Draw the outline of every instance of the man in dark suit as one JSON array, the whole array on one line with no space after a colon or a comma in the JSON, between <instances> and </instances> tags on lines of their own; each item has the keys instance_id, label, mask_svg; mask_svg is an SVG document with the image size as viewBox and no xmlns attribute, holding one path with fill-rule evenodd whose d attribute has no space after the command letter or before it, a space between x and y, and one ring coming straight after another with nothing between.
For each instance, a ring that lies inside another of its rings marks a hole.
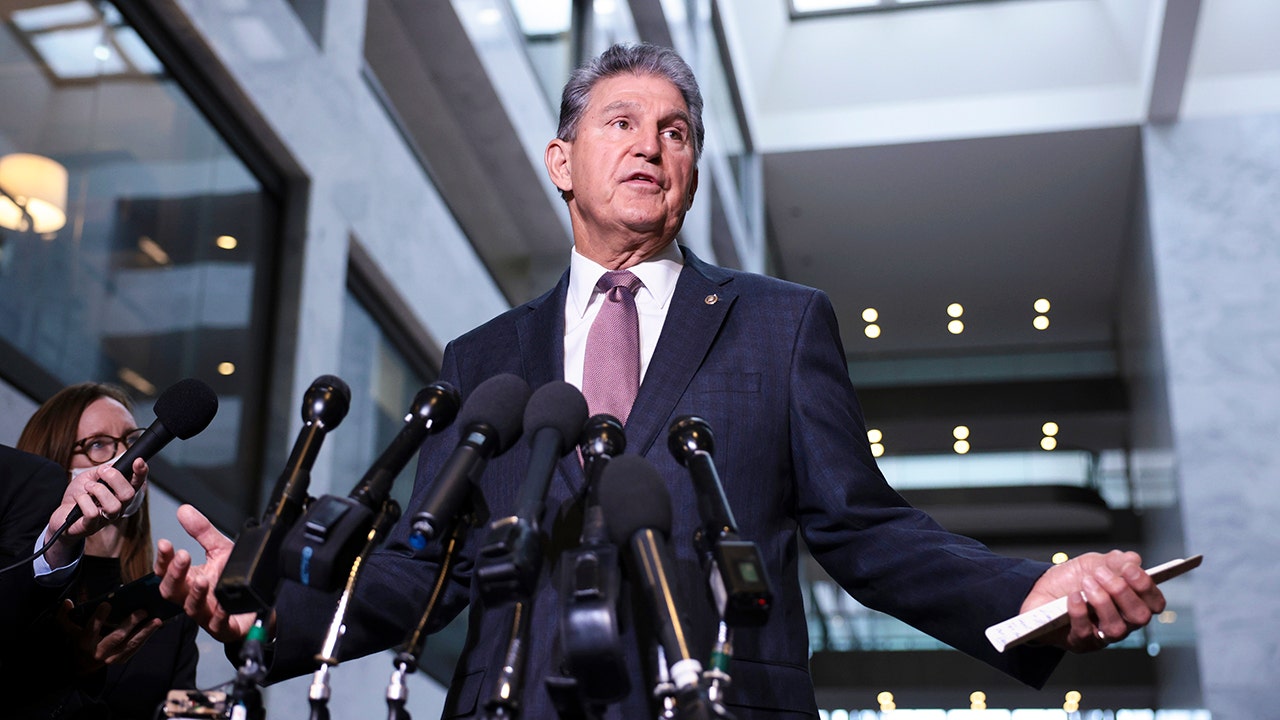
<instances>
[{"instance_id":1,"label":"man in dark suit","mask_svg":"<svg viewBox=\"0 0 1280 720\"><path fill-rule=\"evenodd\" d=\"M690 69L670 50L645 45L615 47L574 75L564 92L558 137L546 147L546 169L568 204L575 239L570 268L553 290L455 340L446 350L441 375L467 393L500 372L520 375L534 387L556 379L589 386L592 328L610 291L596 285L607 271L629 270L637 315L640 385L633 404L608 409L626 417L627 452L645 456L660 471L672 496L675 584L687 617L691 648L705 659L718 620L705 595L705 577L690 541L698 521L692 484L665 447L665 430L675 417L697 413L716 429L716 460L729 502L744 537L757 543L778 595L766 626L737 632L729 704L736 717L814 717L817 712L807 668L807 633L797 567L800 538L835 579L863 603L895 615L1033 685L1043 683L1062 650L1021 647L1001 656L983 638L984 627L1056 597L1071 595L1071 625L1052 640L1071 650L1093 650L1145 623L1165 602L1133 553L1085 556L1055 567L995 555L972 540L949 534L887 487L872 459L830 303L822 292L770 278L709 266L674 242L697 189L696 162L702 146L701 100ZM405 522L366 566L343 647L363 652L397 643L421 609L433 580L430 561L410 551ZM480 539L472 536L441 607L440 624L470 604L470 633L447 700L446 717L479 714L505 650L509 626L483 605L468 572ZM243 635L244 619L226 618L207 598L227 548L189 508L179 518L211 553L212 562L188 572L189 558L161 545L160 564L172 597L204 596L196 615L231 638ZM555 636L562 599L545 576L534 598L521 714L534 719L555 716L543 678L559 673ZM314 670L315 633L332 609L292 586L280 594L273 675ZM572 455L561 462L548 494L549 565L555 573L558 553L578 539L573 518L585 484L581 466ZM524 442L492 461L478 485L480 504L494 518L512 514L530 454ZM630 628L624 638L633 691L609 710L609 717L650 717L647 640ZM456 427L424 446L414 496L421 498L459 438ZM604 409L587 393L593 413Z\"/></svg>"},{"instance_id":2,"label":"man in dark suit","mask_svg":"<svg viewBox=\"0 0 1280 720\"><path fill-rule=\"evenodd\" d=\"M54 463L44 458L0 445L0 567L5 567L34 553L36 539L45 528L53 511L57 508L67 486L66 473ZM28 565L0 575L0 633L7 638L28 624L56 598L56 591L51 591L36 583L33 568Z\"/></svg>"}]
</instances>

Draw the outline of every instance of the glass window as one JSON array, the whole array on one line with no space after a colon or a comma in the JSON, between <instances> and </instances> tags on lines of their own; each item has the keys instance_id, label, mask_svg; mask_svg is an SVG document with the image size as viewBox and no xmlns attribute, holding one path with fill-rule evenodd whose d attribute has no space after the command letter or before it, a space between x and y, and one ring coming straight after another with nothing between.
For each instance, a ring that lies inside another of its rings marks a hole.
<instances>
[{"instance_id":1,"label":"glass window","mask_svg":"<svg viewBox=\"0 0 1280 720\"><path fill-rule=\"evenodd\" d=\"M270 250L278 235L278 204L113 4L76 1L59 3L24 3L22 9L3 10L0 42L0 226L0 346L43 375L40 382L10 377L21 386L54 386L89 380L117 382L136 395L139 421L147 421L156 395L183 377L208 381L220 398L220 411L209 429L189 441L173 443L158 459L157 482L227 525L257 508L256 482L227 482L228 478L256 478L256 449L266 355L266 298Z\"/></svg>"},{"instance_id":2,"label":"glass window","mask_svg":"<svg viewBox=\"0 0 1280 720\"><path fill-rule=\"evenodd\" d=\"M335 478L334 494L345 494L355 485L404 425L404 420L414 396L436 376L435 371L414 366L355 295L349 289L345 296L339 374L352 390L351 407L339 430L332 437ZM391 495L405 510L412 490L416 466L415 456L396 478Z\"/></svg>"}]
</instances>

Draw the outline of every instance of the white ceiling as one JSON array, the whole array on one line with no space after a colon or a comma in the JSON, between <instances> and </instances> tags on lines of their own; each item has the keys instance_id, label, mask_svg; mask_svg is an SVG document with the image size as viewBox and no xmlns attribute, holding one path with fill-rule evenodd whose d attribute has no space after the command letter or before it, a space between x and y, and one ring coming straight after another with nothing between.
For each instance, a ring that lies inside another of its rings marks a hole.
<instances>
[{"instance_id":1,"label":"white ceiling","mask_svg":"<svg viewBox=\"0 0 1280 720\"><path fill-rule=\"evenodd\" d=\"M755 148L763 155L769 239L778 275L827 290L836 304L856 385L860 368L932 362L930 382L945 383L959 362L991 360L985 381L1018 380L1019 357L1114 351L1118 290L1141 196L1141 126L1173 119L1280 111L1280 3L1264 0L1004 0L791 20L785 0L733 0L718 3ZM1049 330L1033 330L1031 303L1040 296L1052 300ZM965 305L963 335L948 334L946 308L953 301ZM860 314L867 306L880 311L881 337L865 338Z\"/></svg>"}]
</instances>

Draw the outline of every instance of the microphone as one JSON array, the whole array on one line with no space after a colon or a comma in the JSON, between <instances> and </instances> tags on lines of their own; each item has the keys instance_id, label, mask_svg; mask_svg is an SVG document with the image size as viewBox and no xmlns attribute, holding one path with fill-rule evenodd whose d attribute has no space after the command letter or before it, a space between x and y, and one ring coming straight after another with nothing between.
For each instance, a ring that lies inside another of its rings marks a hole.
<instances>
[{"instance_id":1,"label":"microphone","mask_svg":"<svg viewBox=\"0 0 1280 720\"><path fill-rule=\"evenodd\" d=\"M669 427L668 440L669 450L678 462L688 468L697 496L698 510L703 524L695 533L694 542L705 563L709 563L711 592L719 613L726 624L732 627L760 626L766 623L772 600L772 589L757 546L740 538L713 460L714 440L707 421L695 416L682 416Z\"/></svg>"},{"instance_id":2,"label":"microphone","mask_svg":"<svg viewBox=\"0 0 1280 720\"><path fill-rule=\"evenodd\" d=\"M283 473L279 478L261 520L249 517L238 537L215 589L215 597L230 614L264 610L274 605L279 579L278 569L280 549L284 536L302 514L311 470L326 433L338 426L349 410L350 390L345 382L333 375L322 375L314 380L304 395L301 411L303 424Z\"/></svg>"},{"instance_id":3,"label":"microphone","mask_svg":"<svg viewBox=\"0 0 1280 720\"><path fill-rule=\"evenodd\" d=\"M152 410L157 418L112 466L128 480L133 478L133 463L138 458L148 460L175 438L186 440L203 431L210 424L218 409L218 398L211 388L204 382L194 378L185 378L167 388L157 399ZM63 525L68 528L84 515L79 506L73 507Z\"/></svg>"},{"instance_id":4,"label":"microphone","mask_svg":"<svg viewBox=\"0 0 1280 720\"><path fill-rule=\"evenodd\" d=\"M644 590L665 658L671 662L670 673L678 693L686 689L697 688L702 671L701 663L692 657L673 591L673 560L667 544L672 518L670 496L660 475L646 459L635 455L624 455L611 460L602 473L598 490L600 504L608 520L609 533L613 542L627 549L637 571L637 579Z\"/></svg>"},{"instance_id":5,"label":"microphone","mask_svg":"<svg viewBox=\"0 0 1280 720\"><path fill-rule=\"evenodd\" d=\"M482 473L487 461L508 449L521 434L521 415L530 395L529 385L521 378L511 374L499 374L481 383L464 402L458 420L462 427L462 438L428 489L413 518L409 541L412 548L420 551L433 539L441 535L456 516L473 482Z\"/></svg>"},{"instance_id":6,"label":"microphone","mask_svg":"<svg viewBox=\"0 0 1280 720\"><path fill-rule=\"evenodd\" d=\"M523 426L530 437L530 458L525 481L521 487L514 515L491 522L486 542L479 551L480 560L476 571L485 605L494 606L510 600L526 599L532 596L541 569L542 553L538 538L540 519L545 509L545 499L556 465L562 457L572 450L588 417L587 403L578 388L564 381L552 381L540 387L530 398L524 412Z\"/></svg>"},{"instance_id":7,"label":"microphone","mask_svg":"<svg viewBox=\"0 0 1280 720\"><path fill-rule=\"evenodd\" d=\"M618 614L621 581L617 547L609 541L604 514L598 503L599 476L612 458L622 455L626 446L626 437L621 423L612 415L598 414L588 420L579 442L588 488L580 547L561 553L558 590L562 599L559 629L560 641L569 678L547 678L547 689L562 704L571 704L577 700L576 695L591 703L614 703L629 694L630 685Z\"/></svg>"},{"instance_id":8,"label":"microphone","mask_svg":"<svg viewBox=\"0 0 1280 720\"><path fill-rule=\"evenodd\" d=\"M325 495L311 503L301 521L294 524L286 536L281 551L281 561L285 578L329 592L336 590L347 575L389 497L390 491L397 476L429 435L441 431L452 423L458 412L460 396L456 388L447 382L436 382L420 390L414 398L403 427L350 493L348 497ZM396 506L391 520L398 518L400 509Z\"/></svg>"}]
</instances>

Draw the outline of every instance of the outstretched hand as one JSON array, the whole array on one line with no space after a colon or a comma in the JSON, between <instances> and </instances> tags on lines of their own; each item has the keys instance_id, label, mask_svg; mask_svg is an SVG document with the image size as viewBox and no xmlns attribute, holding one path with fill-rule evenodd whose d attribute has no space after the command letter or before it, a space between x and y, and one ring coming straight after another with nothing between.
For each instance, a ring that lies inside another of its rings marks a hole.
<instances>
[{"instance_id":1,"label":"outstretched hand","mask_svg":"<svg viewBox=\"0 0 1280 720\"><path fill-rule=\"evenodd\" d=\"M1044 637L1043 641L1077 652L1093 651L1124 638L1131 632L1148 624L1152 617L1165 609L1165 599L1155 582L1142 568L1140 556L1136 553L1114 550L1106 554L1087 553L1050 568L1036 583L1022 604L1023 612L1065 596L1068 600L1069 625Z\"/></svg>"},{"instance_id":2,"label":"outstretched hand","mask_svg":"<svg viewBox=\"0 0 1280 720\"><path fill-rule=\"evenodd\" d=\"M154 572L161 577L160 592L164 598L183 606L184 611L215 638L224 643L244 639L255 618L253 613L229 615L218 602L214 594L214 589L235 543L215 528L203 514L191 505L181 505L176 516L186 532L201 545L205 554L204 563L193 566L192 557L186 550L176 549L168 539L158 540Z\"/></svg>"}]
</instances>

